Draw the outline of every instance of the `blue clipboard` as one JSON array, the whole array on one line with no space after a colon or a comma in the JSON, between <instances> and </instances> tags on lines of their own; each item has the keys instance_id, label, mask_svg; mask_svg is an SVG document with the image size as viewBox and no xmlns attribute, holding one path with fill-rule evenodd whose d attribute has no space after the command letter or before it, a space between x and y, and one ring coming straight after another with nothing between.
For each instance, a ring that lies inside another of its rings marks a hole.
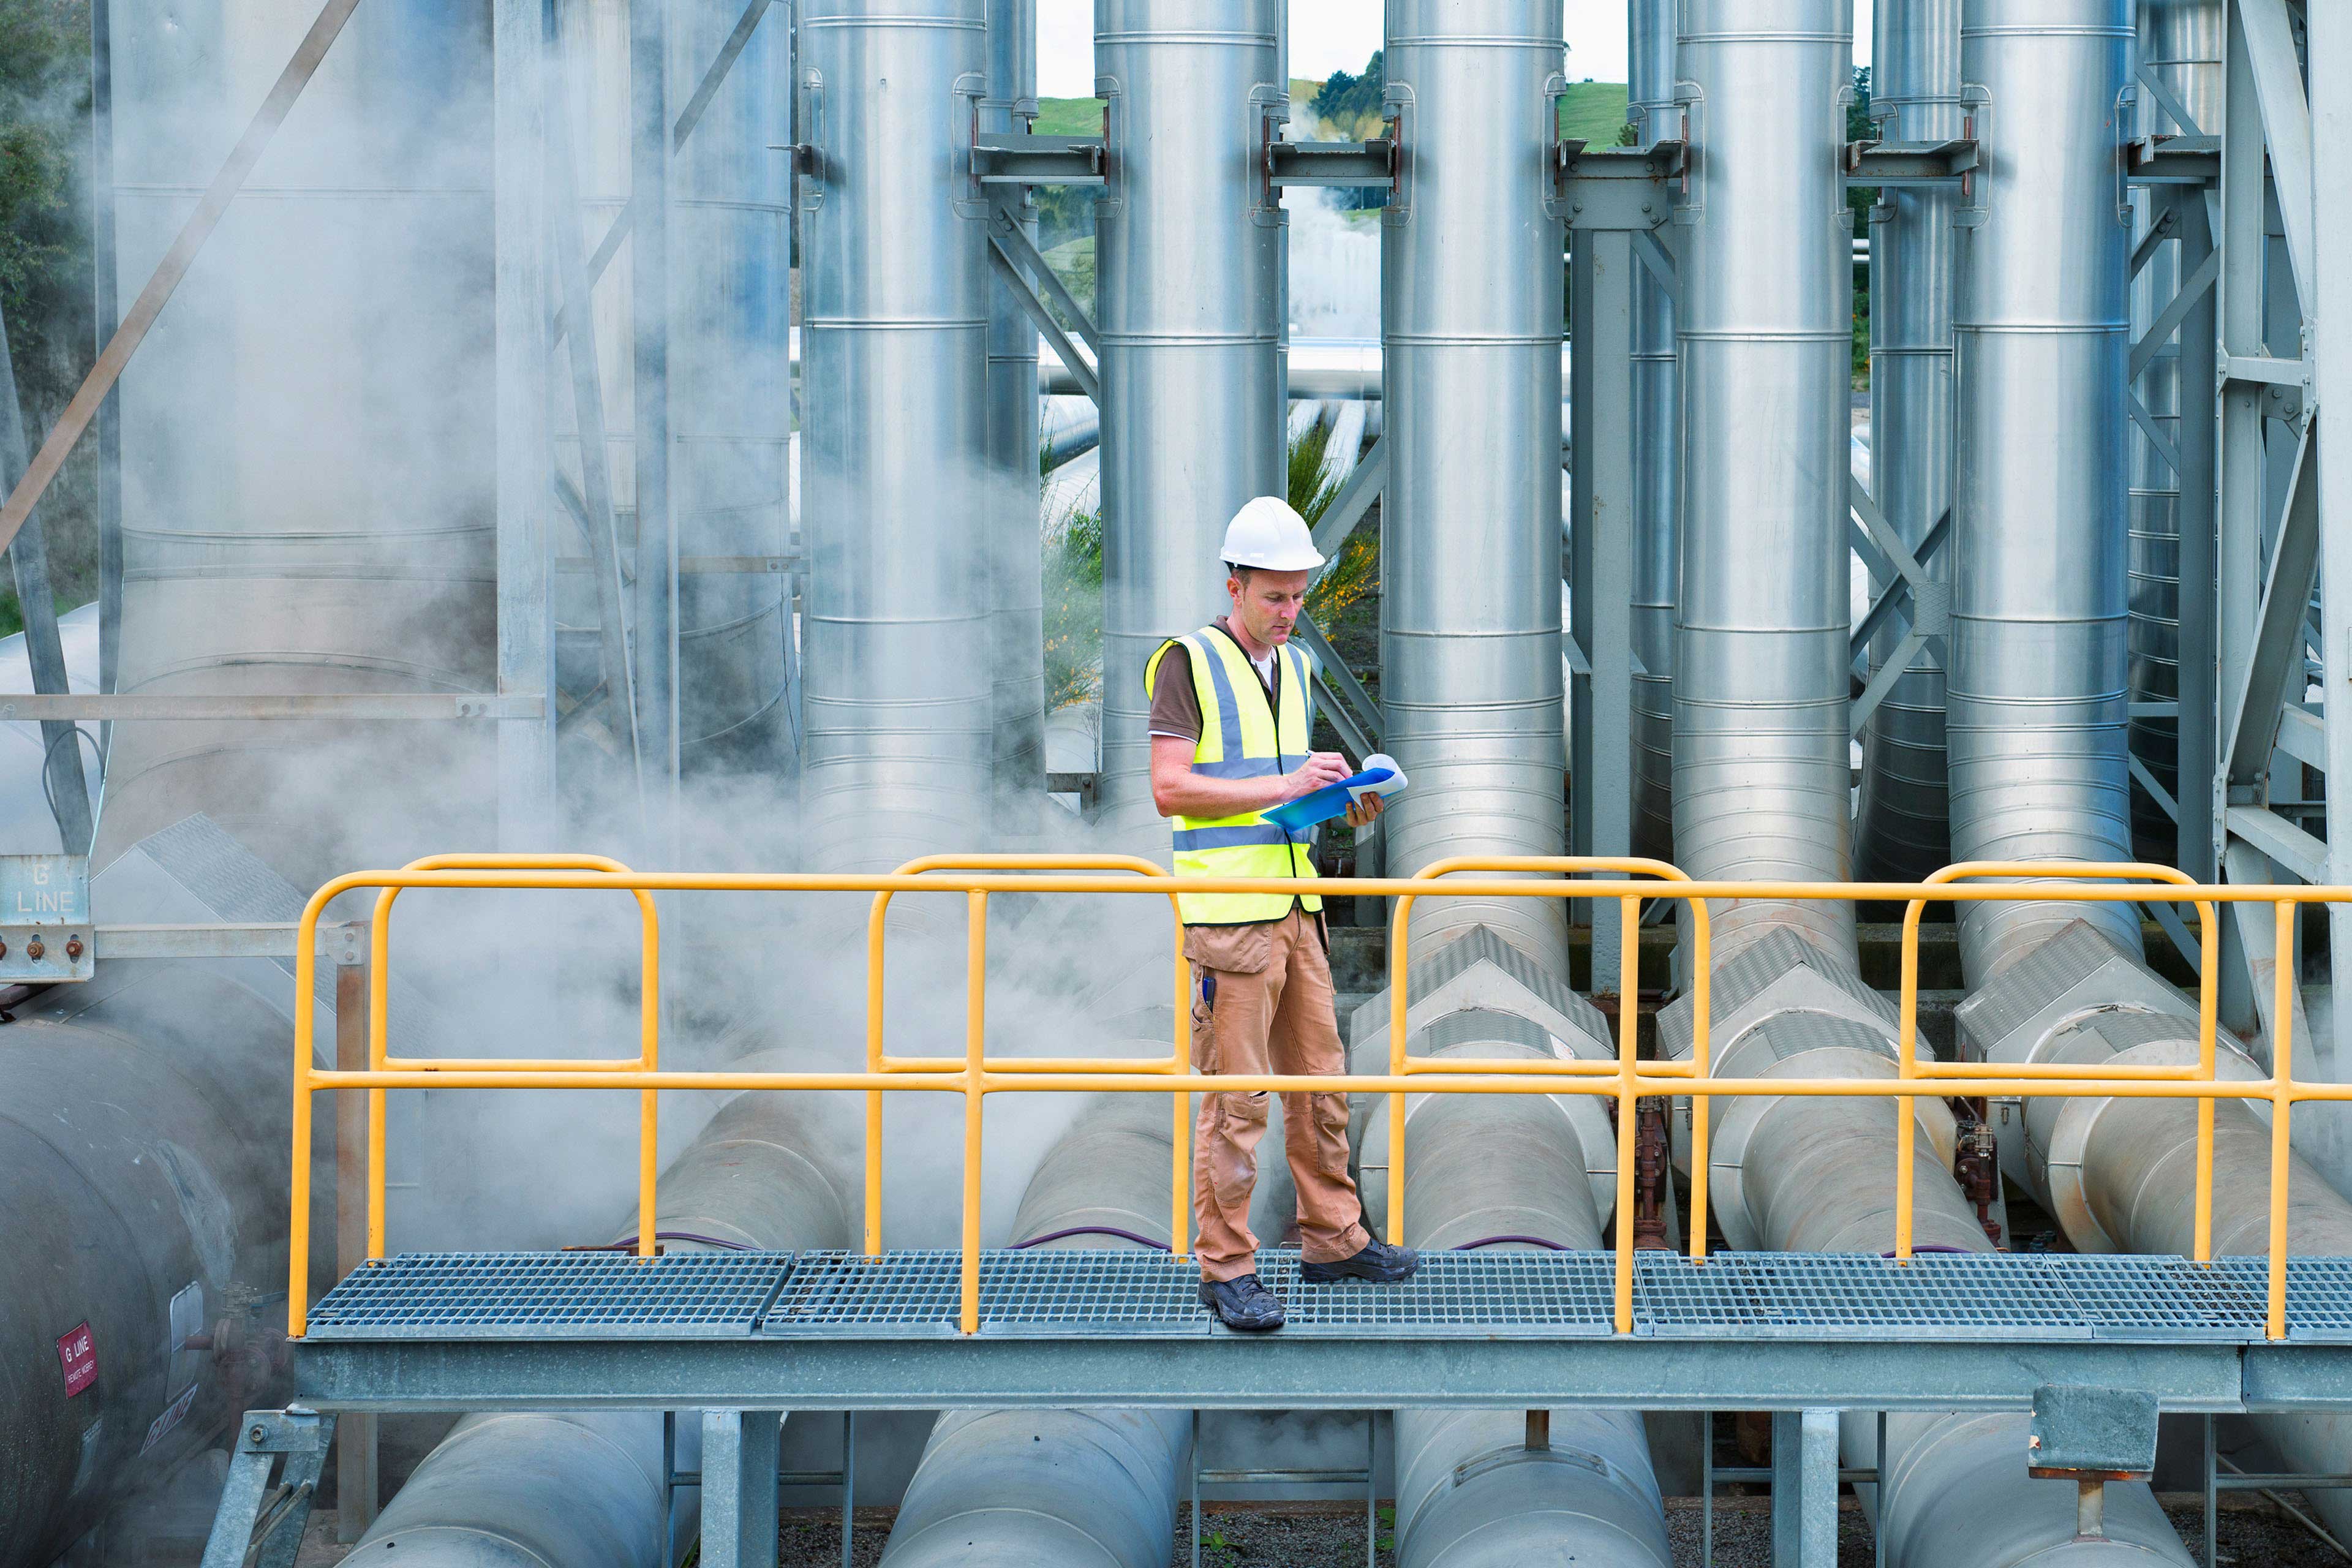
<instances>
[{"instance_id":1,"label":"blue clipboard","mask_svg":"<svg viewBox=\"0 0 2352 1568\"><path fill-rule=\"evenodd\" d=\"M1365 770L1343 780L1262 812L1263 819L1292 833L1299 832L1341 816L1365 795L1391 795L1405 788L1405 776L1388 756L1367 757Z\"/></svg>"}]
</instances>

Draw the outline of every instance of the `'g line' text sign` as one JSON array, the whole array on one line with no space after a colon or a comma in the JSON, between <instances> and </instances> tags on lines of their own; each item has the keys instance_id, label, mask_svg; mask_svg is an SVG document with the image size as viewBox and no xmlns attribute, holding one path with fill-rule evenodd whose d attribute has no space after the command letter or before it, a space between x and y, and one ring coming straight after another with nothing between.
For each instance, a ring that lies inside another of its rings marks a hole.
<instances>
[{"instance_id":1,"label":"'g line' text sign","mask_svg":"<svg viewBox=\"0 0 2352 1568\"><path fill-rule=\"evenodd\" d=\"M87 857L23 854L0 856L0 983L54 983L89 980L93 973L94 941L89 894L89 868Z\"/></svg>"}]
</instances>

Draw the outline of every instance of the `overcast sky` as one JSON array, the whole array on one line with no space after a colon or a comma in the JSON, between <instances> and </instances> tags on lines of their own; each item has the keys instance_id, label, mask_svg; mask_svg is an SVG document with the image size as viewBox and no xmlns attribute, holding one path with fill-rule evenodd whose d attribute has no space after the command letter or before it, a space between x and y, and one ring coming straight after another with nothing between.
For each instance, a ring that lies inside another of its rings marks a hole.
<instances>
[{"instance_id":1,"label":"overcast sky","mask_svg":"<svg viewBox=\"0 0 2352 1568\"><path fill-rule=\"evenodd\" d=\"M1340 69L1358 71L1381 42L1381 6L1377 0L1290 0L1291 75L1318 80ZM1039 44L1039 92L1049 97L1087 97L1093 91L1092 38L1093 0L1037 0ZM1570 79L1623 82L1626 75L1626 8L1622 0L1567 0L1566 19ZM1856 5L1856 58L1868 61L1871 5Z\"/></svg>"}]
</instances>

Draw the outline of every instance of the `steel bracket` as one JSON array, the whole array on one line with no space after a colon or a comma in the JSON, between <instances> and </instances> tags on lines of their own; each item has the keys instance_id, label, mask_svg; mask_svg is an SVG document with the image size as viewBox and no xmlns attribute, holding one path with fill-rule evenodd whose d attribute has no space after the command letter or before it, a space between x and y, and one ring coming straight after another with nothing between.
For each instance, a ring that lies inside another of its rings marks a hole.
<instances>
[{"instance_id":1,"label":"steel bracket","mask_svg":"<svg viewBox=\"0 0 2352 1568\"><path fill-rule=\"evenodd\" d=\"M1973 138L1962 137L1938 142L1853 142L1843 148L1843 164L1848 184L1863 186L1939 186L1952 184L1980 165L1979 144Z\"/></svg>"},{"instance_id":2,"label":"steel bracket","mask_svg":"<svg viewBox=\"0 0 2352 1568\"><path fill-rule=\"evenodd\" d=\"M291 1568L307 1526L321 1469L333 1441L337 1416L293 1405L280 1411L249 1411L245 1415L200 1568Z\"/></svg>"},{"instance_id":3,"label":"steel bracket","mask_svg":"<svg viewBox=\"0 0 2352 1568\"><path fill-rule=\"evenodd\" d=\"M976 136L970 153L973 177L983 184L1100 186L1106 183L1107 160L1105 143L1101 137L1074 137L1008 133Z\"/></svg>"},{"instance_id":4,"label":"steel bracket","mask_svg":"<svg viewBox=\"0 0 2352 1568\"><path fill-rule=\"evenodd\" d=\"M1396 175L1396 146L1392 138L1383 136L1359 142L1268 142L1265 153L1265 172L1271 187L1316 186L1394 189Z\"/></svg>"},{"instance_id":5,"label":"steel bracket","mask_svg":"<svg viewBox=\"0 0 2352 1568\"><path fill-rule=\"evenodd\" d=\"M1565 218L1572 231L1643 233L1664 226L1673 218L1674 185L1682 174L1685 146L1680 141L1661 141L1643 149L1593 149L1579 141L1562 140L1556 146Z\"/></svg>"},{"instance_id":6,"label":"steel bracket","mask_svg":"<svg viewBox=\"0 0 2352 1568\"><path fill-rule=\"evenodd\" d=\"M2218 136L2156 136L2135 140L2124 146L2125 177L2129 184L2146 186L2167 185L2217 185L2221 176L2221 145Z\"/></svg>"}]
</instances>

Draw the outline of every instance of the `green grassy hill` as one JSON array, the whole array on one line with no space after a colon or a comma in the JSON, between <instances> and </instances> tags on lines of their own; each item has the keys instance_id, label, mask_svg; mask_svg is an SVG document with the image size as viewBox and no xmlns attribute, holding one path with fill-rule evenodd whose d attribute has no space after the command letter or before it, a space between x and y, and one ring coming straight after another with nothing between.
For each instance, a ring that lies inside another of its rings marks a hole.
<instances>
[{"instance_id":1,"label":"green grassy hill","mask_svg":"<svg viewBox=\"0 0 2352 1568\"><path fill-rule=\"evenodd\" d=\"M1623 84L1587 82L1572 85L1561 105L1560 126L1563 135L1596 145L1614 145L1626 118L1627 89ZM1036 134L1082 136L1100 134L1102 102L1093 98L1041 98L1040 115L1034 128ZM1293 101L1300 120L1322 84L1297 78L1291 85ZM1300 127L1294 124L1293 135L1299 134Z\"/></svg>"}]
</instances>

